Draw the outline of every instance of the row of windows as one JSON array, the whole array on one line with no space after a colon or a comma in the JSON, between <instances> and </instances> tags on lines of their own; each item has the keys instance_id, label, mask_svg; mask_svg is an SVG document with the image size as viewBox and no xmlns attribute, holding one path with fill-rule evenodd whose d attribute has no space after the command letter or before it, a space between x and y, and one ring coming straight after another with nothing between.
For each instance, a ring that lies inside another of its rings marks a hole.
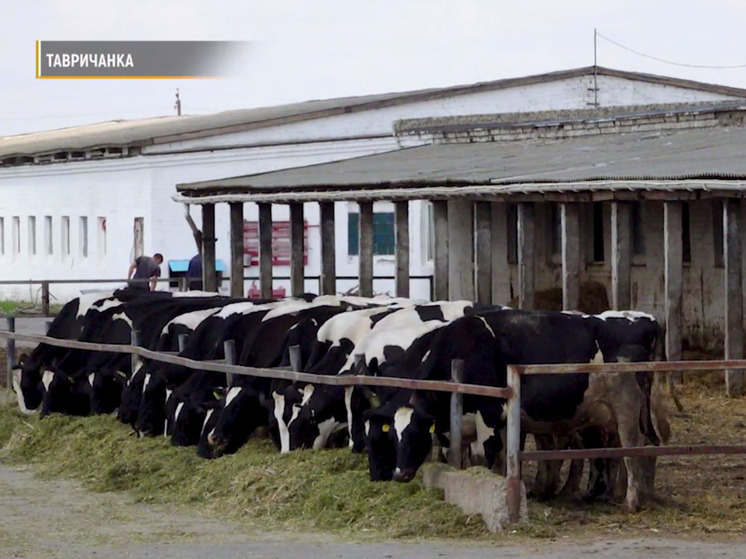
<instances>
[{"instance_id":1,"label":"row of windows","mask_svg":"<svg viewBox=\"0 0 746 559\"><path fill-rule=\"evenodd\" d=\"M25 231L22 231L20 215L8 217L0 216L0 257L9 254L14 257L21 255L35 256L40 253L49 256L55 255L55 229L53 216L45 216L37 220L37 216L27 216ZM60 255L64 258L72 255L73 251L71 244L71 216L61 216L57 227ZM89 216L79 216L77 220L78 234L78 241L77 254L84 259L89 256ZM106 254L107 249L106 228L106 217L96 217L97 247L99 257L103 258ZM6 243L6 234L9 242Z\"/></svg>"}]
</instances>

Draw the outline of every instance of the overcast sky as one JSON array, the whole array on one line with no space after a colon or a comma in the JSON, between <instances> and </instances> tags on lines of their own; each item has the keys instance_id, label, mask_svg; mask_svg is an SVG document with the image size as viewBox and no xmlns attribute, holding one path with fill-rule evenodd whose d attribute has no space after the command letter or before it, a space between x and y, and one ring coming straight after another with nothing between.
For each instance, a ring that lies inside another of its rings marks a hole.
<instances>
[{"instance_id":1,"label":"overcast sky","mask_svg":"<svg viewBox=\"0 0 746 559\"><path fill-rule=\"evenodd\" d=\"M184 114L202 114L224 110L282 104L297 101L472 83L593 65L593 29L618 42L652 56L686 64L716 66L745 65L736 69L699 69L666 64L629 52L598 38L598 64L606 67L665 75L746 88L746 0L295 0L32 0L5 0L0 23L0 136L116 119L128 119L174 114L174 92L180 88ZM35 40L106 40L252 40L251 53L239 78L210 80L35 80Z\"/></svg>"}]
</instances>

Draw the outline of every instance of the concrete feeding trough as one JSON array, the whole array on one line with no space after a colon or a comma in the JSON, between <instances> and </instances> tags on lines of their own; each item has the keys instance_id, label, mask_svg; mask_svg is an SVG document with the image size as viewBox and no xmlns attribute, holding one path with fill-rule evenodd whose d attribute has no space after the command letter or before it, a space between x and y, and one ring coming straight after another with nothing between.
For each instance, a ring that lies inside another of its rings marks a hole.
<instances>
[{"instance_id":1,"label":"concrete feeding trough","mask_svg":"<svg viewBox=\"0 0 746 559\"><path fill-rule=\"evenodd\" d=\"M447 465L440 463L430 463L422 466L424 485L429 488L436 487L444 490L444 497L446 501L457 505L467 514L480 514L490 532L495 533L501 532L510 524L507 500L507 480L483 467L474 467L463 470L457 470ZM520 522L526 521L528 516L525 486L521 482Z\"/></svg>"}]
</instances>

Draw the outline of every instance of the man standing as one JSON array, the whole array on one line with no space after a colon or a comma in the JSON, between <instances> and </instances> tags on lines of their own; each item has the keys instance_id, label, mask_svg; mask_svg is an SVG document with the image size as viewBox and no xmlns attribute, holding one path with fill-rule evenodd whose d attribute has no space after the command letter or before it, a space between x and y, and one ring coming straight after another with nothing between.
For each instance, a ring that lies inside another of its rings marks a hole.
<instances>
[{"instance_id":1,"label":"man standing","mask_svg":"<svg viewBox=\"0 0 746 559\"><path fill-rule=\"evenodd\" d=\"M156 280L161 274L160 265L163 261L163 255L157 252L153 257L143 256L138 257L130 266L128 273L128 286L133 289L151 290L155 291L157 283ZM150 279L149 284L144 281L130 281L133 280L145 280Z\"/></svg>"},{"instance_id":2,"label":"man standing","mask_svg":"<svg viewBox=\"0 0 746 559\"><path fill-rule=\"evenodd\" d=\"M202 272L202 264L201 255L198 253L190 260L186 274L188 281L188 290L197 290L201 291L203 289Z\"/></svg>"}]
</instances>

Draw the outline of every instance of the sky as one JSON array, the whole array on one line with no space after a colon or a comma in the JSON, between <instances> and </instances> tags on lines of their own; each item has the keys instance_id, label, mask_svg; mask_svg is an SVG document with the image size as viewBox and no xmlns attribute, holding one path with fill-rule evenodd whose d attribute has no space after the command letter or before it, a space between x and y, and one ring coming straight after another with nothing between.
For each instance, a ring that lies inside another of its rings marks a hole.
<instances>
[{"instance_id":1,"label":"sky","mask_svg":"<svg viewBox=\"0 0 746 559\"><path fill-rule=\"evenodd\" d=\"M183 114L204 114L233 109L277 105L299 101L457 85L591 66L594 61L594 28L605 37L647 55L682 64L710 66L742 66L738 68L698 68L669 64L633 53L598 37L597 44L598 65L602 66L746 88L746 1L742 0L274 0L13 0L4 0L0 26L0 137L103 121L173 115L176 88L180 91ZM231 78L202 80L39 80L35 78L35 40L238 40L251 42L239 74Z\"/></svg>"}]
</instances>

